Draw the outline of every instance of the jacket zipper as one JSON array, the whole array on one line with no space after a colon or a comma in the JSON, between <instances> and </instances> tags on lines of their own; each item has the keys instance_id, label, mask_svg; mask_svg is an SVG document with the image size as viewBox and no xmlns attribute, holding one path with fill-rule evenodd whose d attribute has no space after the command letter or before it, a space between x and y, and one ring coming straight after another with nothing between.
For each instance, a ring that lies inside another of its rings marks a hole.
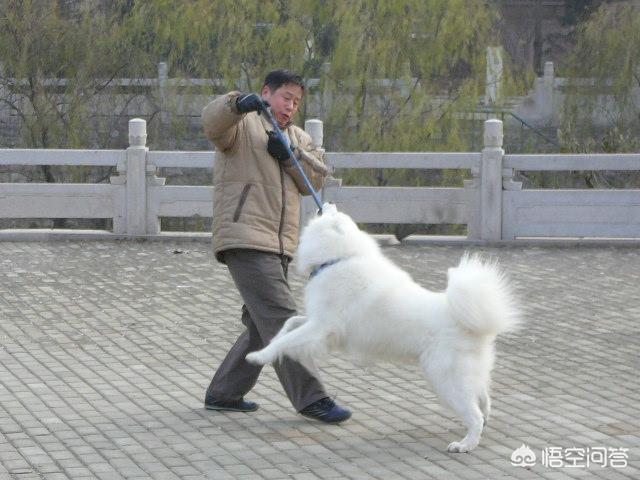
<instances>
[{"instance_id":1,"label":"jacket zipper","mask_svg":"<svg viewBox=\"0 0 640 480\"><path fill-rule=\"evenodd\" d=\"M284 220L286 212L286 205L285 184L284 171L281 165L279 165L281 185L282 197L282 206L281 211L280 222L278 232L278 236L280 251L280 255L284 255L284 247L283 242L282 235L284 224Z\"/></svg>"},{"instance_id":2,"label":"jacket zipper","mask_svg":"<svg viewBox=\"0 0 640 480\"><path fill-rule=\"evenodd\" d=\"M239 219L242 210L247 198L250 189L252 185L253 184L246 184L243 189L236 209L233 216L233 222L237 222Z\"/></svg>"}]
</instances>

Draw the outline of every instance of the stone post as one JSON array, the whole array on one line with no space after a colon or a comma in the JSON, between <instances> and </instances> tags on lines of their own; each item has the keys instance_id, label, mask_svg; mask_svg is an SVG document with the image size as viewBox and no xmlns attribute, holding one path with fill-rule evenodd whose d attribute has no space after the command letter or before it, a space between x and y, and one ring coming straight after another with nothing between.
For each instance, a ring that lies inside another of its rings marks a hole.
<instances>
[{"instance_id":1,"label":"stone post","mask_svg":"<svg viewBox=\"0 0 640 480\"><path fill-rule=\"evenodd\" d=\"M503 181L502 160L504 155L503 144L503 122L494 118L485 122L484 141L484 148L482 152L482 157L480 175L480 225L481 239L487 241L497 241L502 239L502 193Z\"/></svg>"},{"instance_id":2,"label":"stone post","mask_svg":"<svg viewBox=\"0 0 640 480\"><path fill-rule=\"evenodd\" d=\"M146 205L147 201L146 162L146 158L148 150L146 143L147 134L146 129L146 121L142 119L136 118L129 121L129 145L126 155L126 231L127 235L142 235L146 234Z\"/></svg>"},{"instance_id":3,"label":"stone post","mask_svg":"<svg viewBox=\"0 0 640 480\"><path fill-rule=\"evenodd\" d=\"M314 147L321 149L324 153L324 149L322 148L323 142L323 122L318 119L310 119L305 121L305 131L311 136Z\"/></svg>"},{"instance_id":4,"label":"stone post","mask_svg":"<svg viewBox=\"0 0 640 480\"><path fill-rule=\"evenodd\" d=\"M10 92L9 88L7 86L8 82L5 81L0 82L0 121L4 122L5 120L9 124L8 120L9 112L8 102L2 101L1 100L9 100ZM3 63L0 60L0 80L3 80L5 75Z\"/></svg>"},{"instance_id":5,"label":"stone post","mask_svg":"<svg viewBox=\"0 0 640 480\"><path fill-rule=\"evenodd\" d=\"M487 47L486 57L487 69L486 75L485 102L488 105L493 105L498 101L501 95L501 87L503 72L502 51L502 47Z\"/></svg>"},{"instance_id":6,"label":"stone post","mask_svg":"<svg viewBox=\"0 0 640 480\"><path fill-rule=\"evenodd\" d=\"M331 108L333 101L333 95L331 83L329 79L329 75L331 71L331 63L325 62L322 66L321 72L320 85L320 115L325 118L329 115L329 111Z\"/></svg>"},{"instance_id":7,"label":"stone post","mask_svg":"<svg viewBox=\"0 0 640 480\"><path fill-rule=\"evenodd\" d=\"M555 80L554 63L548 60L544 65L544 73L543 82L545 94L545 100L543 114L547 120L548 123L555 124L556 116Z\"/></svg>"},{"instance_id":8,"label":"stone post","mask_svg":"<svg viewBox=\"0 0 640 480\"><path fill-rule=\"evenodd\" d=\"M168 64L165 62L160 62L158 65L158 88L160 105L160 120L162 125L165 125L169 123L168 98L167 86L168 76Z\"/></svg>"},{"instance_id":9,"label":"stone post","mask_svg":"<svg viewBox=\"0 0 640 480\"><path fill-rule=\"evenodd\" d=\"M534 92L535 110L535 119L538 124L549 124L554 120L555 75L553 62L545 62L544 67L544 72L543 76L536 79Z\"/></svg>"}]
</instances>

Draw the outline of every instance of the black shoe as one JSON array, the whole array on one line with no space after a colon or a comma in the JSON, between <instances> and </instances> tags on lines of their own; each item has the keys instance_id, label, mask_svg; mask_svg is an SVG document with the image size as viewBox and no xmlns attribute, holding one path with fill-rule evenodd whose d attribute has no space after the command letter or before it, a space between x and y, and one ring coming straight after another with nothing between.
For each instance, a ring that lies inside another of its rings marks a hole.
<instances>
[{"instance_id":1,"label":"black shoe","mask_svg":"<svg viewBox=\"0 0 640 480\"><path fill-rule=\"evenodd\" d=\"M326 397L315 402L301 410L299 413L306 417L330 424L337 424L347 420L351 417L351 410L336 405L334 401L328 397Z\"/></svg>"},{"instance_id":2,"label":"black shoe","mask_svg":"<svg viewBox=\"0 0 640 480\"><path fill-rule=\"evenodd\" d=\"M244 401L243 399L232 401L217 401L210 398L205 400L204 407L209 410L222 411L251 412L256 411L259 407L257 403L248 401Z\"/></svg>"}]
</instances>

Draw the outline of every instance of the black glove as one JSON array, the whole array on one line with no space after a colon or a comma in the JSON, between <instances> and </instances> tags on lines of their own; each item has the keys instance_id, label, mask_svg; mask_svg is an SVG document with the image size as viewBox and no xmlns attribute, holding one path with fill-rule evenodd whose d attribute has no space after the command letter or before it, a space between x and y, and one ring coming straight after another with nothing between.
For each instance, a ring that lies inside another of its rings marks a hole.
<instances>
[{"instance_id":1,"label":"black glove","mask_svg":"<svg viewBox=\"0 0 640 480\"><path fill-rule=\"evenodd\" d=\"M268 102L261 99L257 94L253 93L243 94L236 98L236 108L238 113L242 114L254 111L260 111L264 109L269 106Z\"/></svg>"},{"instance_id":2,"label":"black glove","mask_svg":"<svg viewBox=\"0 0 640 480\"><path fill-rule=\"evenodd\" d=\"M275 131L267 131L268 138L267 149L268 153L274 158L280 162L284 162L289 159L289 154L285 145L282 141L278 136Z\"/></svg>"}]
</instances>

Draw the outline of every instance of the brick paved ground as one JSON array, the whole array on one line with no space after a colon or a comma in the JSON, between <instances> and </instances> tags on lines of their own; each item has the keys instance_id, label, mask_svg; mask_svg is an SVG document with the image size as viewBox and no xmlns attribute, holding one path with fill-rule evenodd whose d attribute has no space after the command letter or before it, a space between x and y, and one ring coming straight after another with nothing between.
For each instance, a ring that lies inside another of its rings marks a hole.
<instances>
[{"instance_id":1,"label":"brick paved ground","mask_svg":"<svg viewBox=\"0 0 640 480\"><path fill-rule=\"evenodd\" d=\"M212 373L239 331L239 300L225 268L212 261L206 243L79 242L75 243L2 243L0 262L0 478L24 479L203 479L429 478L448 479L513 478L640 478L640 251L628 248L471 248L499 258L510 271L527 306L527 325L523 331L499 338L493 393L493 414L479 448L471 454L446 454L446 444L461 437L464 429L453 415L441 407L416 370L385 365L364 369L343 358L334 358L321 370L329 392L355 411L352 420L339 427L308 422L293 412L269 366L250 398L261 403L259 412L223 414L203 410L201 400ZM387 247L385 252L430 289L443 289L445 268L457 262L463 247L406 246ZM571 446L629 448L627 468L544 467L540 461L542 448ZM538 463L530 470L510 465L510 454L524 442L538 455ZM298 296L302 279L293 278Z\"/></svg>"}]
</instances>

